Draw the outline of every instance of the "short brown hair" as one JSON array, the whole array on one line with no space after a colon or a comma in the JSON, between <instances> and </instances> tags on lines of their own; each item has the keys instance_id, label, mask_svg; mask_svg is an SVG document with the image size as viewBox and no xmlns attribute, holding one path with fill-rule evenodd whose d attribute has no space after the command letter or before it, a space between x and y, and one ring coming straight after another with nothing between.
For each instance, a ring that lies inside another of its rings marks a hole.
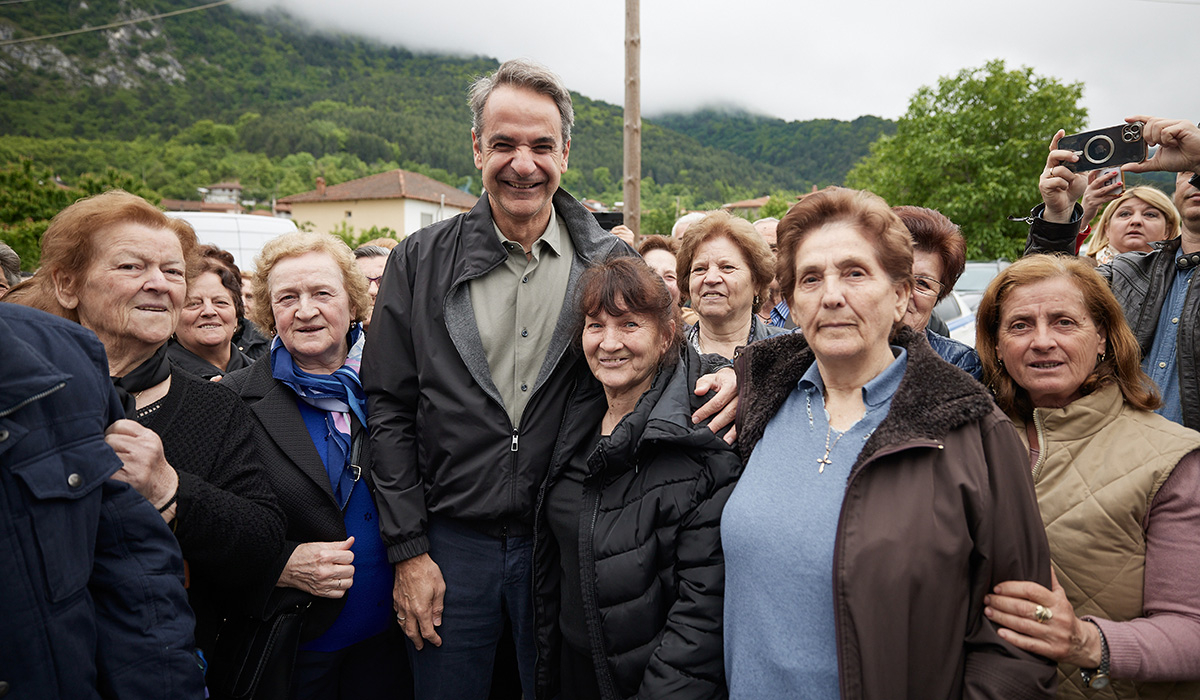
<instances>
[{"instance_id":1,"label":"short brown hair","mask_svg":"<svg viewBox=\"0 0 1200 700\"><path fill-rule=\"evenodd\" d=\"M678 241L667 236L661 235L648 235L643 237L642 241L638 248L638 254L644 257L648 252L656 250L662 250L669 253L673 256L677 256L679 248Z\"/></svg>"},{"instance_id":2,"label":"short brown hair","mask_svg":"<svg viewBox=\"0 0 1200 700\"><path fill-rule=\"evenodd\" d=\"M59 303L55 288L55 279L66 273L77 285L83 284L87 272L103 243L104 236L116 226L124 224L137 224L156 229L166 229L175 234L180 242L186 270L192 270L196 264L197 238L191 226L185 221L167 216L159 209L141 197L121 190L112 190L76 201L55 215L41 240L41 268L38 274L14 288L5 299L37 308L79 322L78 309L67 309Z\"/></svg>"},{"instance_id":3,"label":"short brown hair","mask_svg":"<svg viewBox=\"0 0 1200 700\"><path fill-rule=\"evenodd\" d=\"M899 217L891 210L883 199L871 192L831 186L806 196L789 210L781 220L777 229L778 255L776 274L784 299L792 306L796 280L795 257L804 239L810 234L829 224L842 223L852 226L865 238L873 243L877 259L885 272L894 282L904 284L911 291L912 284L913 246L912 238Z\"/></svg>"},{"instance_id":4,"label":"short brown hair","mask_svg":"<svg viewBox=\"0 0 1200 700\"><path fill-rule=\"evenodd\" d=\"M942 286L938 298L939 302L950 293L965 268L966 254L966 243L959 227L938 211L924 207L908 206L896 206L891 209L897 214L911 235L915 250L931 253L938 256L943 271L939 280Z\"/></svg>"},{"instance_id":5,"label":"short brown hair","mask_svg":"<svg viewBox=\"0 0 1200 700\"><path fill-rule=\"evenodd\" d=\"M1141 410L1153 410L1162 405L1156 387L1140 367L1141 349L1125 319L1124 313L1106 282L1088 263L1076 256L1060 254L1036 254L1022 258L1006 268L989 284L976 313L976 347L983 369L983 382L992 389L998 405L1006 412L1027 418L1032 415L1033 406L1025 390L1016 383L1000 363L998 355L999 326L1004 303L1014 288L1060 278L1070 280L1080 292L1093 322L1106 333L1107 340L1104 358L1080 386L1080 393L1087 395L1108 384L1117 383L1127 403Z\"/></svg>"},{"instance_id":6,"label":"short brown hair","mask_svg":"<svg viewBox=\"0 0 1200 700\"><path fill-rule=\"evenodd\" d=\"M677 273L682 302L690 301L690 274L693 261L700 246L705 243L721 237L728 238L739 250L745 259L751 275L755 298L751 308L756 314L761 306L766 290L774 278L773 269L773 255L768 245L750 222L727 212L718 210L707 213L702 219L691 224L682 240L677 258Z\"/></svg>"},{"instance_id":7,"label":"short brown hair","mask_svg":"<svg viewBox=\"0 0 1200 700\"><path fill-rule=\"evenodd\" d=\"M665 337L670 334L670 342L659 366L669 366L678 358L683 336L678 309L661 277L640 258L627 256L618 256L587 269L580 278L576 306L579 318L574 336L576 343L580 343L587 316L593 316L602 310L611 316L618 316L632 312L646 315L654 319L660 336Z\"/></svg>"},{"instance_id":8,"label":"short brown hair","mask_svg":"<svg viewBox=\"0 0 1200 700\"><path fill-rule=\"evenodd\" d=\"M245 317L244 302L242 298L242 274L231 253L211 244L199 245L199 261L194 272L188 275L189 286L200 274L211 272L217 275L223 285L231 294L238 321Z\"/></svg>"},{"instance_id":9,"label":"short brown hair","mask_svg":"<svg viewBox=\"0 0 1200 700\"><path fill-rule=\"evenodd\" d=\"M371 306L366 279L356 265L352 252L345 242L330 234L300 231L282 235L269 241L255 259L256 270L253 278L252 289L254 297L257 301L251 313L251 321L269 337L275 335L276 327L268 284L271 271L279 261L313 252L325 253L337 264L342 274L343 285L350 302L351 321L365 321L367 309Z\"/></svg>"}]
</instances>

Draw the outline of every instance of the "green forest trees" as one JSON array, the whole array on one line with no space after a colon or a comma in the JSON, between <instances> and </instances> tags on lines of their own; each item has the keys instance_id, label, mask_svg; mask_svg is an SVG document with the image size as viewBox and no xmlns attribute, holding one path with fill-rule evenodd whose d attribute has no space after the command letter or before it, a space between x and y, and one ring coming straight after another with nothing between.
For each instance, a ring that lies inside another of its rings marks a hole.
<instances>
[{"instance_id":1,"label":"green forest trees","mask_svg":"<svg viewBox=\"0 0 1200 700\"><path fill-rule=\"evenodd\" d=\"M1086 110L1078 105L1084 86L1080 83L1064 84L1054 78L1035 75L1030 67L1008 70L1001 60L940 79L936 87L921 87L913 97L893 136L882 137L872 145L870 154L847 174L846 185L876 192L891 204L924 206L936 209L960 225L968 243L968 259L1016 258L1021 255L1027 227L1006 219L1010 215L1022 215L1038 202L1037 179L1045 161L1049 140L1056 130L1079 131L1086 117Z\"/></svg>"},{"instance_id":2,"label":"green forest trees","mask_svg":"<svg viewBox=\"0 0 1200 700\"><path fill-rule=\"evenodd\" d=\"M147 198L155 204L161 199L134 177L111 168L102 170L100 174L90 174L81 178L72 186L61 184L49 169L25 157L0 166L0 241L12 247L21 258L23 270L31 271L37 268L40 257L40 240L54 215L81 198L113 189L123 189Z\"/></svg>"}]
</instances>

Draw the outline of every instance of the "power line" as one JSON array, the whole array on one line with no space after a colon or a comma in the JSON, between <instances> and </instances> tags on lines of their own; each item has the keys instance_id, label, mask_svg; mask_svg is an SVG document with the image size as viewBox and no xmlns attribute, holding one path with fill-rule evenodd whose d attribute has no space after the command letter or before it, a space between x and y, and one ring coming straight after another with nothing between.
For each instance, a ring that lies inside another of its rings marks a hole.
<instances>
[{"instance_id":1,"label":"power line","mask_svg":"<svg viewBox=\"0 0 1200 700\"><path fill-rule=\"evenodd\" d=\"M168 12L146 17L110 23L102 26L84 28L45 35L0 41L0 47L86 33L90 32L106 30L193 12L210 9L219 6L230 4L238 0L218 0L204 5Z\"/></svg>"}]
</instances>

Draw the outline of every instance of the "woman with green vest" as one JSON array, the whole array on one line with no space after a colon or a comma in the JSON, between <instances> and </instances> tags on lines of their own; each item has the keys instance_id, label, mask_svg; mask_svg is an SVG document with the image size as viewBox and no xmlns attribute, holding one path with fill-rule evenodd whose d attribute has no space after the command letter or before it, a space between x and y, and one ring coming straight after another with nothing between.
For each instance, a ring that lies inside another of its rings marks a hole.
<instances>
[{"instance_id":1,"label":"woman with green vest","mask_svg":"<svg viewBox=\"0 0 1200 700\"><path fill-rule=\"evenodd\" d=\"M990 284L977 313L977 343L986 382L1028 443L1033 478L1050 546L1055 579L1050 590L1034 583L1011 581L998 585L985 602L987 617L1006 628L1000 634L1015 646L1059 661L1059 698L1200 698L1200 536L1200 434L1152 413L1161 401L1153 384L1141 368L1139 346L1106 282L1084 261L1068 256L1032 255L1012 264Z\"/></svg>"}]
</instances>

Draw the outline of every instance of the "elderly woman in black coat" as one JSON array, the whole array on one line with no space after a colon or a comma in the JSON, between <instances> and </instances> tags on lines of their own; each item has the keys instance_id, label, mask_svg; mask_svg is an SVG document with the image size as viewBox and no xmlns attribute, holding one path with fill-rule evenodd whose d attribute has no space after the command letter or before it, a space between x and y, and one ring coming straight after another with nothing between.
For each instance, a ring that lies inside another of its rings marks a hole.
<instances>
[{"instance_id":1,"label":"elderly woman in black coat","mask_svg":"<svg viewBox=\"0 0 1200 700\"><path fill-rule=\"evenodd\" d=\"M262 426L260 445L270 480L288 517L286 547L272 563L276 589L273 608L299 602L309 604L289 691L290 698L351 698L358 700L412 697L401 637L392 608L392 571L381 539L370 474L371 457L366 432L366 403L358 372L365 337L360 326L370 305L365 279L344 242L325 234L297 232L271 240L256 259L254 322L275 336L268 353L248 368L228 375L221 381L244 399Z\"/></svg>"},{"instance_id":2,"label":"elderly woman in black coat","mask_svg":"<svg viewBox=\"0 0 1200 700\"><path fill-rule=\"evenodd\" d=\"M534 555L538 649L538 697L585 698L725 698L721 629L724 568L718 526L721 511L741 467L734 451L706 427L691 424L700 359L682 344L676 306L661 279L639 258L618 258L588 270L580 281L578 309L583 319L579 336L589 372L581 369L538 508Z\"/></svg>"},{"instance_id":3,"label":"elderly woman in black coat","mask_svg":"<svg viewBox=\"0 0 1200 700\"><path fill-rule=\"evenodd\" d=\"M283 548L283 518L254 449L255 426L245 406L227 389L175 367L168 359L167 342L177 327L187 288L188 273L195 270L196 235L186 222L169 218L141 197L116 190L78 201L55 216L42 239L41 273L14 289L7 300L27 304L80 323L99 337L107 354L109 374L123 400L127 418L110 426L106 440L126 465L113 476L130 484L159 510L176 535L189 571L188 599L196 613L196 646L209 653L224 618L252 611L265 601L255 595L270 578L269 564ZM151 617L155 611L136 611Z\"/></svg>"}]
</instances>

